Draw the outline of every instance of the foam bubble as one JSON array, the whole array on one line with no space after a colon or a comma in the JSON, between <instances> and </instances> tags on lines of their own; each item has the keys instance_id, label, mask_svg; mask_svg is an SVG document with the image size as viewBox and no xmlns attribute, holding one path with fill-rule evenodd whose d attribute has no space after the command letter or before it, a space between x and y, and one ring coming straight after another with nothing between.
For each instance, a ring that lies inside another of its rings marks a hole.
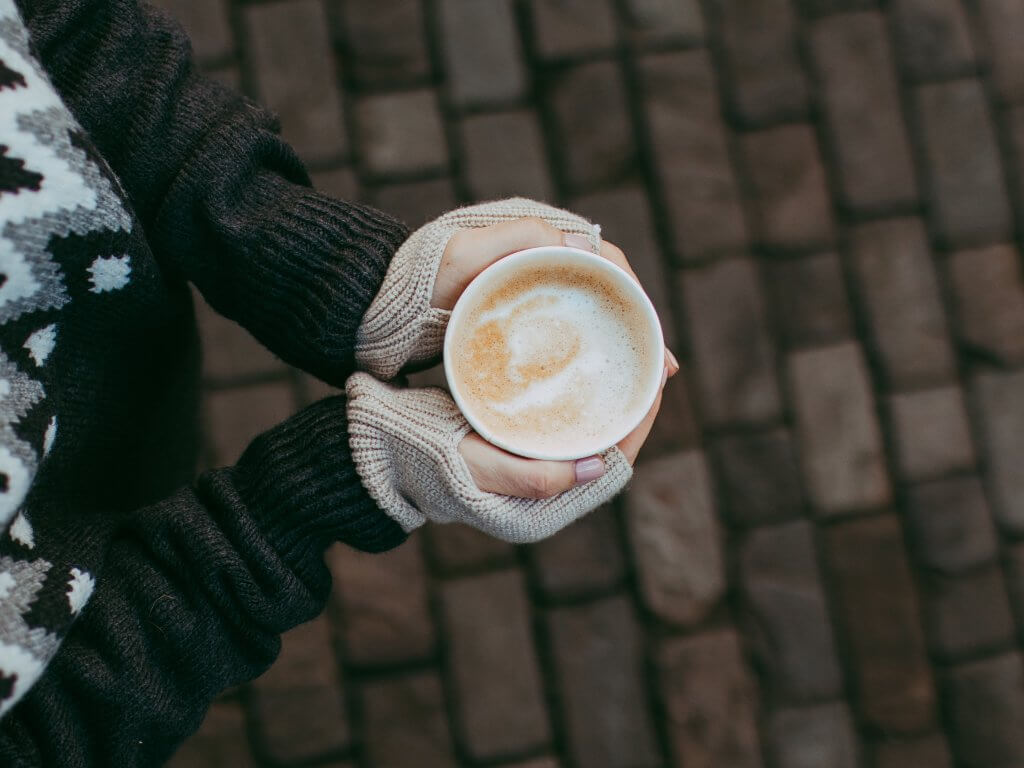
<instances>
[{"instance_id":1,"label":"foam bubble","mask_svg":"<svg viewBox=\"0 0 1024 768\"><path fill-rule=\"evenodd\" d=\"M599 273L572 266L539 266L520 271L492 288L467 309L455 340L454 370L462 399L477 420L505 442L550 454L581 453L591 446L615 440L637 417L650 382L645 378L650 355L644 319L617 285Z\"/></svg>"}]
</instances>

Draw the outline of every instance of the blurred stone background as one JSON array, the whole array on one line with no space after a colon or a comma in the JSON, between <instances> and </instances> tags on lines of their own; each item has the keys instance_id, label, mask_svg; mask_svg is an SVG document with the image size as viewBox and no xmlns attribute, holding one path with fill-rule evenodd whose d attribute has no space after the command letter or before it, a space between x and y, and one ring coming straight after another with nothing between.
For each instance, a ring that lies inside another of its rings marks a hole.
<instances>
[{"instance_id":1,"label":"blurred stone background","mask_svg":"<svg viewBox=\"0 0 1024 768\"><path fill-rule=\"evenodd\" d=\"M459 203L520 193L574 208L601 223L608 238L624 247L658 307L682 366L629 491L613 505L538 546L513 548L456 527L427 527L387 556L366 556L338 547L328 554L337 584L325 615L285 636L282 656L266 676L221 698L172 766L426 768L501 766L520 768L1008 768L1024 766L1024 301L1020 245L1024 224L1024 1L1011 0L160 0L189 29L202 68L274 109L320 187L338 196L370 202L416 225ZM207 465L231 463L253 436L329 390L282 364L236 327L200 307L205 345Z\"/></svg>"}]
</instances>

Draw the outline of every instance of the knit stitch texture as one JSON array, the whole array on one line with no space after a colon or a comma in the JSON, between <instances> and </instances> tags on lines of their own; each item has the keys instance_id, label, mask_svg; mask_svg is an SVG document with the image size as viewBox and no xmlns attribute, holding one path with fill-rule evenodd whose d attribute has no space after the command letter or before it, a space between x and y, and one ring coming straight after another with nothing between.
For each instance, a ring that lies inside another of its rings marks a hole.
<instances>
[{"instance_id":1,"label":"knit stitch texture","mask_svg":"<svg viewBox=\"0 0 1024 768\"><path fill-rule=\"evenodd\" d=\"M529 217L540 218L564 232L583 235L589 240L595 252L600 249L600 227L575 214L527 198L512 198L465 207L447 213L417 229L399 249L392 260L383 284L360 324L357 335L356 360L360 368L383 380L393 379L406 365L423 363L437 357L441 351L450 311L430 306L433 288L442 257L452 235L460 229L478 228Z\"/></svg>"},{"instance_id":2,"label":"knit stitch texture","mask_svg":"<svg viewBox=\"0 0 1024 768\"><path fill-rule=\"evenodd\" d=\"M355 373L346 383L351 454L363 483L378 504L408 532L429 520L440 523L462 522L510 543L527 543L546 538L606 502L623 489L632 476L632 468L625 456L614 446L603 454L607 473L595 480L548 499L525 499L484 492L477 487L457 446L471 429L451 397L439 388L401 389L380 382L365 373Z\"/></svg>"}]
</instances>

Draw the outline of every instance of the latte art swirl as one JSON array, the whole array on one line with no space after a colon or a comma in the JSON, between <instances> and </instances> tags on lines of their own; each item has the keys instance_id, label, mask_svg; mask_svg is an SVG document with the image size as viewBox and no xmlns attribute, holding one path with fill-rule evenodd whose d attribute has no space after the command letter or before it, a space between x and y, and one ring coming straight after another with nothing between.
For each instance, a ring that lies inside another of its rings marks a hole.
<instances>
[{"instance_id":1,"label":"latte art swirl","mask_svg":"<svg viewBox=\"0 0 1024 768\"><path fill-rule=\"evenodd\" d=\"M632 420L647 383L641 380L648 354L644 340L643 319L616 285L596 271L570 266L535 266L511 276L480 297L467 313L456 338L454 369L460 392L476 417L492 432L513 443L523 442L550 453L571 452L575 445L592 445L604 435L616 433L626 421Z\"/></svg>"}]
</instances>

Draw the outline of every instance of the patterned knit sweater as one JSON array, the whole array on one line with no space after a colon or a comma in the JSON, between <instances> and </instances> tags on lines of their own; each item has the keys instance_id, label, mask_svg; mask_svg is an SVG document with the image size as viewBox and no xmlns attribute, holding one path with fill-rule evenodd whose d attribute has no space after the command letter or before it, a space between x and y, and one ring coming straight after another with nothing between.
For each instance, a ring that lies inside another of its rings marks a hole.
<instances>
[{"instance_id":1,"label":"patterned knit sweater","mask_svg":"<svg viewBox=\"0 0 1024 768\"><path fill-rule=\"evenodd\" d=\"M320 613L330 585L322 553L333 540L371 551L394 547L405 535L365 494L349 456L344 398L318 403L254 440L236 466L193 477L199 354L188 283L193 282L216 310L242 324L281 358L340 386L353 368L354 334L407 230L373 209L333 201L308 189L308 178L291 150L278 139L273 120L247 100L193 73L185 37L168 19L132 0L0 0L0 766L158 766L200 722L211 699L225 687L256 676L275 659L281 632Z\"/></svg>"}]
</instances>

